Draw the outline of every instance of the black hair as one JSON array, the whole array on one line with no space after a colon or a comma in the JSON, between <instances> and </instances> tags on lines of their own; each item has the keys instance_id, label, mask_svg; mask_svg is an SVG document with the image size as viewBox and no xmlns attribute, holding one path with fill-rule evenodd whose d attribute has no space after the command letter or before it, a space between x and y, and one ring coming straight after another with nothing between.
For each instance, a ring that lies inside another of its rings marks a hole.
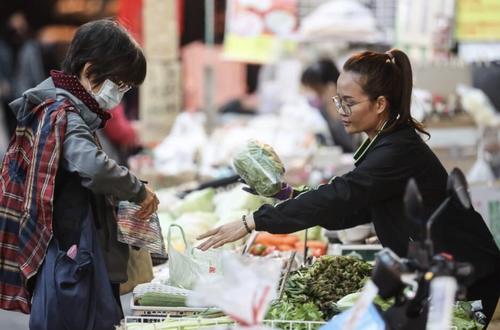
<instances>
[{"instance_id":1,"label":"black hair","mask_svg":"<svg viewBox=\"0 0 500 330\"><path fill-rule=\"evenodd\" d=\"M322 58L306 68L303 72L301 78L301 83L305 86L312 87L325 86L330 83L336 83L338 78L340 74L338 69L332 60L326 58Z\"/></svg>"},{"instance_id":2,"label":"black hair","mask_svg":"<svg viewBox=\"0 0 500 330\"><path fill-rule=\"evenodd\" d=\"M390 131L408 124L420 132L430 137L430 134L424 129L423 125L416 120L411 115L411 99L413 83L413 77L412 70L409 58L403 51L396 49L392 49L385 53L369 51L365 51L354 55L347 60L343 67L344 71L349 71L357 73L361 75L361 79L360 83L363 90L371 100L376 100L379 96L383 96L387 99L389 107L389 125L384 131Z\"/></svg>"},{"instance_id":3,"label":"black hair","mask_svg":"<svg viewBox=\"0 0 500 330\"><path fill-rule=\"evenodd\" d=\"M79 76L86 63L90 63L87 74L92 83L98 85L109 79L116 83L122 82L129 85L139 85L144 81L146 74L146 60L142 50L138 44L131 36L124 27L115 21L110 19L102 19L87 23L78 28L68 50L62 65L62 69L64 73Z\"/></svg>"}]
</instances>

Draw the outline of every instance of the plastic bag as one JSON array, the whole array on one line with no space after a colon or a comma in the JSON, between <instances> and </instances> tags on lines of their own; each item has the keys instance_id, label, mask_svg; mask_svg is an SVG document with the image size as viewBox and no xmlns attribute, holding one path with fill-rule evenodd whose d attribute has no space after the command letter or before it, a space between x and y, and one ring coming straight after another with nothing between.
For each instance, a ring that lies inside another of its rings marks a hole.
<instances>
[{"instance_id":1,"label":"plastic bag","mask_svg":"<svg viewBox=\"0 0 500 330\"><path fill-rule=\"evenodd\" d=\"M117 218L117 235L118 241L126 244L140 248L143 248L153 253L161 255L165 255L165 247L163 238L161 233L161 229L158 217L156 213L153 214L148 221L145 221L136 217L136 213L140 210L141 206L129 202L123 201L119 203Z\"/></svg>"},{"instance_id":2,"label":"plastic bag","mask_svg":"<svg viewBox=\"0 0 500 330\"><path fill-rule=\"evenodd\" d=\"M361 317L358 323L353 329L358 330L386 330L386 325L375 306L372 304L370 304L366 312ZM353 310L352 308L336 316L324 326L319 329L322 330L342 330L347 329L348 324L347 323Z\"/></svg>"},{"instance_id":3,"label":"plastic bag","mask_svg":"<svg viewBox=\"0 0 500 330\"><path fill-rule=\"evenodd\" d=\"M489 182L495 180L495 176L491 167L489 163L487 162L484 147L484 141L480 141L478 147L477 156L477 160L469 171L467 175L467 181L471 183L474 182ZM483 137L484 133L481 134Z\"/></svg>"},{"instance_id":4,"label":"plastic bag","mask_svg":"<svg viewBox=\"0 0 500 330\"><path fill-rule=\"evenodd\" d=\"M280 191L282 187L282 178L285 171L284 166L272 147L255 140L249 140L244 149L237 153L234 158L233 164L237 172L245 182L253 188L260 195L269 197L274 195Z\"/></svg>"},{"instance_id":5,"label":"plastic bag","mask_svg":"<svg viewBox=\"0 0 500 330\"><path fill-rule=\"evenodd\" d=\"M274 259L252 259L243 257L233 253L226 252L223 257L222 264L223 276L213 277L203 276L188 297L187 304L193 306L215 306L220 308L223 312L241 325L241 329L270 329L262 326L263 319L271 301L277 297L277 288L282 268L281 261ZM240 327L234 327L230 329L239 329Z\"/></svg>"},{"instance_id":6,"label":"plastic bag","mask_svg":"<svg viewBox=\"0 0 500 330\"><path fill-rule=\"evenodd\" d=\"M204 275L212 275L221 274L222 270L221 263L220 252L215 250L203 251L192 247L186 240L185 234L181 226L173 224L169 228L167 237L169 256L168 264L170 276L169 283L174 286L180 287L186 289L192 289L195 285L200 277ZM176 250L172 243L172 228L178 228L181 232L185 247L184 253Z\"/></svg>"}]
</instances>

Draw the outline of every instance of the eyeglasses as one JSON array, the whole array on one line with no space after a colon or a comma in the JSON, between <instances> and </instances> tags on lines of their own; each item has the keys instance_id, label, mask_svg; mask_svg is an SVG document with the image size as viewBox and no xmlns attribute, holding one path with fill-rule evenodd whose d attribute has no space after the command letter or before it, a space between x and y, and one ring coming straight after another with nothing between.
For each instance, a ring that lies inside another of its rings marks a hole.
<instances>
[{"instance_id":1,"label":"eyeglasses","mask_svg":"<svg viewBox=\"0 0 500 330\"><path fill-rule=\"evenodd\" d=\"M333 101L339 114L347 116L350 116L352 113L352 107L358 104L370 101L370 99L365 100L349 104L344 101L339 95L332 97L332 101Z\"/></svg>"},{"instance_id":2,"label":"eyeglasses","mask_svg":"<svg viewBox=\"0 0 500 330\"><path fill-rule=\"evenodd\" d=\"M119 81L121 82L117 82L119 83L117 84L120 92L125 93L131 89L133 87L129 85L128 85L123 82Z\"/></svg>"}]
</instances>

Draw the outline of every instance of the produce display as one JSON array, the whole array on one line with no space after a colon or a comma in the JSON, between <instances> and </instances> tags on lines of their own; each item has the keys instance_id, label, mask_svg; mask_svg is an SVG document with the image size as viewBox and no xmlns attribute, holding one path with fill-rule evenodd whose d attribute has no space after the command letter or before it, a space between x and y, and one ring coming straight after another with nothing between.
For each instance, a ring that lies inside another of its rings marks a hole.
<instances>
[{"instance_id":1,"label":"produce display","mask_svg":"<svg viewBox=\"0 0 500 330\"><path fill-rule=\"evenodd\" d=\"M244 149L235 155L233 162L236 171L241 177L251 187L260 195L265 196L273 196L281 190L282 179L285 169L283 164L271 146L267 145L255 140L250 140Z\"/></svg>"},{"instance_id":2,"label":"produce display","mask_svg":"<svg viewBox=\"0 0 500 330\"><path fill-rule=\"evenodd\" d=\"M164 239L166 240L168 228L174 223L179 225L185 230L187 241L191 244L196 244L196 237L212 229L234 220L241 219L241 215L248 214L256 210L262 205L266 203L272 203L272 199L254 195L242 190L242 185L240 184L228 190L222 191L217 191L213 188L209 188L193 192L180 199L173 197L174 192L160 192L159 196L162 209L158 214ZM183 251L184 247L181 237L177 231L172 235L173 245L177 250ZM241 245L241 241L227 246L230 247L237 245Z\"/></svg>"},{"instance_id":3,"label":"produce display","mask_svg":"<svg viewBox=\"0 0 500 330\"><path fill-rule=\"evenodd\" d=\"M213 329L218 326L229 325L235 324L229 317L218 317L216 318L207 318L185 319L168 319L164 321L156 323L128 323L126 329L129 330L176 330L181 329L185 330L206 329Z\"/></svg>"},{"instance_id":4,"label":"produce display","mask_svg":"<svg viewBox=\"0 0 500 330\"><path fill-rule=\"evenodd\" d=\"M453 309L453 313L452 324L457 330L479 330L483 328L474 318L471 303L463 301L458 301L455 305ZM356 292L346 296L339 300L336 304L340 311L344 311L354 306L354 305L361 295L361 292ZM374 301L374 302L380 309L384 311L388 309L395 301L392 299L386 301L377 296Z\"/></svg>"},{"instance_id":5,"label":"produce display","mask_svg":"<svg viewBox=\"0 0 500 330\"><path fill-rule=\"evenodd\" d=\"M274 320L281 320L285 321L289 320L314 321L323 321L324 318L323 314L314 303L310 302L303 304L296 304L285 302L279 302L272 305L267 315L267 319ZM293 326L293 330L306 330L319 328L319 326L303 324L298 324ZM291 325L284 323L278 323L275 325L282 329L289 329Z\"/></svg>"},{"instance_id":6,"label":"produce display","mask_svg":"<svg viewBox=\"0 0 500 330\"><path fill-rule=\"evenodd\" d=\"M286 310L291 314L287 317L295 318L297 312L303 313L304 304L312 303L320 313L316 313L311 309L308 315L317 317L316 321L330 320L339 311L335 303L343 297L349 294L360 290L371 273L372 269L371 265L357 258L344 256L323 256L316 261L312 266L299 269L291 273L285 285L283 299L272 305L267 315L272 315L278 313L283 314L282 312Z\"/></svg>"}]
</instances>

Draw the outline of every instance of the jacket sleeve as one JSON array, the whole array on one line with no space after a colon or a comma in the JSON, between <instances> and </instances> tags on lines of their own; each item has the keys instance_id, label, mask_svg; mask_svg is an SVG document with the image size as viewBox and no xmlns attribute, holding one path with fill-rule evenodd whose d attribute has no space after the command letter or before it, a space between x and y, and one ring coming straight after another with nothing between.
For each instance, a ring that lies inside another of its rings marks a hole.
<instances>
[{"instance_id":1,"label":"jacket sleeve","mask_svg":"<svg viewBox=\"0 0 500 330\"><path fill-rule=\"evenodd\" d=\"M406 160L407 151L392 145L382 145L374 147L359 166L352 171L342 176L336 177L328 183L275 206L265 205L254 213L256 230L274 233L289 233L318 225L335 230L349 228L361 224L370 222L370 211L371 207L398 194L402 197L408 179L411 175L412 170L411 161Z\"/></svg>"},{"instance_id":2,"label":"jacket sleeve","mask_svg":"<svg viewBox=\"0 0 500 330\"><path fill-rule=\"evenodd\" d=\"M69 172L77 172L82 179L82 185L95 193L106 194L112 195L119 200L127 200L138 203L144 200L146 193L144 184L125 167L119 165L113 160L108 157L105 152L99 149L97 145L90 129L79 115L75 113L68 113L68 120L63 149L63 165Z\"/></svg>"}]
</instances>

